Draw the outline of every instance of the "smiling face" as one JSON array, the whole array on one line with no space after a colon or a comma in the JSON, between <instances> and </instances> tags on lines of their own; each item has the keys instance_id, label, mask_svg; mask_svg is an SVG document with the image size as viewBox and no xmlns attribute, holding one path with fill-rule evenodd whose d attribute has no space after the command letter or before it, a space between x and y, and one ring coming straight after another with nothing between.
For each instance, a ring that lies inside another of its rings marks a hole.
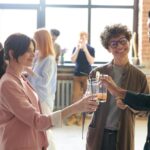
<instances>
[{"instance_id":1,"label":"smiling face","mask_svg":"<svg viewBox=\"0 0 150 150\"><path fill-rule=\"evenodd\" d=\"M24 67L28 67L32 66L32 64L34 56L34 52L35 50L33 42L30 42L30 44L27 51L22 55L18 57L18 64L19 64Z\"/></svg>"},{"instance_id":2,"label":"smiling face","mask_svg":"<svg viewBox=\"0 0 150 150\"><path fill-rule=\"evenodd\" d=\"M109 52L111 52L115 60L116 59L121 59L128 58L128 53L130 48L130 44L129 42L124 35L120 35L120 36L113 38L109 41L109 45L108 48Z\"/></svg>"}]
</instances>

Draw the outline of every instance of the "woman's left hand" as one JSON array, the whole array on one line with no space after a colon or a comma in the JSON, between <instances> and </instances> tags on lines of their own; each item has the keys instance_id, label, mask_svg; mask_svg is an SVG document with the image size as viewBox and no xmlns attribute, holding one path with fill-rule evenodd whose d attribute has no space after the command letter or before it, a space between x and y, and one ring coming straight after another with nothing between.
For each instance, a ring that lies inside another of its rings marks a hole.
<instances>
[{"instance_id":1,"label":"woman's left hand","mask_svg":"<svg viewBox=\"0 0 150 150\"><path fill-rule=\"evenodd\" d=\"M128 106L129 105L125 105L122 100L121 98L116 98L116 103L117 107L118 107L123 110L125 110Z\"/></svg>"}]
</instances>

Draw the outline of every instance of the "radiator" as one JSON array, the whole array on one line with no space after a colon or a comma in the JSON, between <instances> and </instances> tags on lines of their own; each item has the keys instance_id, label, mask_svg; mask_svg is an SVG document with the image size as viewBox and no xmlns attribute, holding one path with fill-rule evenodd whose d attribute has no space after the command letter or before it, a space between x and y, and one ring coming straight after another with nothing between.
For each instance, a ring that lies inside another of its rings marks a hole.
<instances>
[{"instance_id":1,"label":"radiator","mask_svg":"<svg viewBox=\"0 0 150 150\"><path fill-rule=\"evenodd\" d=\"M55 108L53 109L57 110L61 109L71 104L72 94L72 87L73 83L72 80L58 80L57 83L57 87L55 101Z\"/></svg>"}]
</instances>

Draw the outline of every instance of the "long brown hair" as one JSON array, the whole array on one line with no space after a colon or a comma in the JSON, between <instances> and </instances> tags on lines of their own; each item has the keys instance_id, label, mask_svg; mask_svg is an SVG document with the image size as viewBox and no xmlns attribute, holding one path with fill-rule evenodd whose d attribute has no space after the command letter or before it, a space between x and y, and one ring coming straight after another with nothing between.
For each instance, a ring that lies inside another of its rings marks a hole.
<instances>
[{"instance_id":1,"label":"long brown hair","mask_svg":"<svg viewBox=\"0 0 150 150\"><path fill-rule=\"evenodd\" d=\"M53 55L55 58L55 53L53 45L52 38L51 34L44 28L41 28L37 30L34 34L34 38L36 42L40 52L42 56L42 58L44 58L48 56L49 55Z\"/></svg>"}]
</instances>

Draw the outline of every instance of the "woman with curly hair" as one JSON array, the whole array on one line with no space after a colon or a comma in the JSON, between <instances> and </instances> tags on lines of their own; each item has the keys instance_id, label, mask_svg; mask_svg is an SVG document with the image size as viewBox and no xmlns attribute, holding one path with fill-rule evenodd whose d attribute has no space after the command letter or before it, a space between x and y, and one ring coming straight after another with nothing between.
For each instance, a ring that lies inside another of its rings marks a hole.
<instances>
[{"instance_id":1,"label":"woman with curly hair","mask_svg":"<svg viewBox=\"0 0 150 150\"><path fill-rule=\"evenodd\" d=\"M99 107L94 114L91 122L88 129L87 138L87 150L134 150L134 137L135 119L135 115L139 113L139 112L125 105L116 104L115 97L108 93L107 98L107 103L100 103ZM137 68L131 64L130 65L128 54L130 49L131 31L125 25L117 24L113 24L115 25L106 26L104 30L100 36L102 44L107 51L112 54L113 58L111 62L100 67L95 68L90 74L94 78L97 71L102 74L106 74L112 77L112 78L117 85L128 90L141 93L148 93L149 91L147 80L145 74L143 73Z\"/></svg>"}]
</instances>

